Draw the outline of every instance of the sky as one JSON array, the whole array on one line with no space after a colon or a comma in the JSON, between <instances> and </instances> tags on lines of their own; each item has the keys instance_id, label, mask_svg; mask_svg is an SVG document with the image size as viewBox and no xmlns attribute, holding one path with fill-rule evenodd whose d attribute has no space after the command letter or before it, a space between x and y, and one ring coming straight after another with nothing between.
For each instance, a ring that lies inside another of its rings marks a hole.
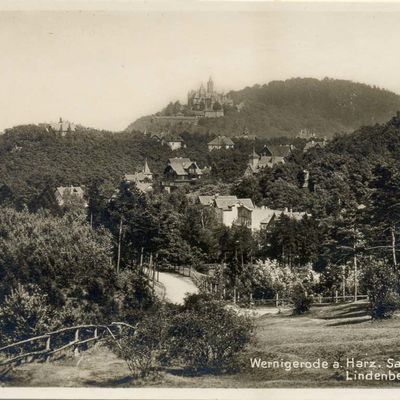
<instances>
[{"instance_id":1,"label":"sky","mask_svg":"<svg viewBox=\"0 0 400 400\"><path fill-rule=\"evenodd\" d=\"M388 6L384 12L368 11L364 7L343 8L300 6L294 5L261 7L248 3L235 7L208 3L207 7L151 7L148 2L140 7L94 7L97 11L90 10L90 4L46 11L21 7L18 11L0 9L0 130L20 124L56 121L60 117L86 126L116 131L123 130L138 117L157 112L171 101L179 100L184 102L188 91L195 88L212 76L217 89L228 91L276 80L297 77L333 78L348 79L385 88L400 94L400 58L398 49L400 41L400 7L394 11Z\"/></svg>"}]
</instances>

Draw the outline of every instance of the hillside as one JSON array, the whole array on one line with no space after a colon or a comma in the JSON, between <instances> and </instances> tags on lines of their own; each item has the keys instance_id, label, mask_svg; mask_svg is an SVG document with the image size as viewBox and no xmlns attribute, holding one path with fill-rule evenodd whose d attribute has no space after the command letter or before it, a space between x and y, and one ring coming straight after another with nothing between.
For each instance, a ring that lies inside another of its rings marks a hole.
<instances>
[{"instance_id":1,"label":"hillside","mask_svg":"<svg viewBox=\"0 0 400 400\"><path fill-rule=\"evenodd\" d=\"M321 135L332 136L336 133L345 133L353 131L362 125L370 125L387 121L400 107L400 96L390 91L367 85L344 80L326 79L321 80L309 78L295 78L284 81L273 81L267 84L244 88L243 90L230 92L229 96L233 99L235 105L241 104L240 111L235 107L225 107L225 116L217 119L200 119L198 125L185 126L177 125L176 130L186 130L196 133L203 133L222 134L231 136L240 135L246 126L251 134L255 134L261 137L294 136L302 129L310 129ZM164 128L151 115L139 119L128 126L127 131L148 129L157 131Z\"/></svg>"}]
</instances>

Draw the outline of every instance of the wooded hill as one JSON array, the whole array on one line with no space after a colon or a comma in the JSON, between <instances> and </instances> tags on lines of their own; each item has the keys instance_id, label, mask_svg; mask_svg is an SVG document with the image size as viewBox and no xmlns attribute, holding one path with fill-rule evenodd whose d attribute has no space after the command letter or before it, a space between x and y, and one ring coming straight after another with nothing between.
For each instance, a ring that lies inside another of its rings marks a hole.
<instances>
[{"instance_id":1,"label":"wooded hill","mask_svg":"<svg viewBox=\"0 0 400 400\"><path fill-rule=\"evenodd\" d=\"M282 81L273 81L267 84L248 87L238 91L232 91L228 94L234 101L235 107L225 107L225 116L217 119L200 118L198 126L182 127L177 126L177 130L183 129L198 133L221 134L231 136L240 135L246 126L250 133L262 137L296 136L302 128L314 131L321 136L332 136L336 133L348 133L363 125L371 125L387 121L400 107L400 96L390 91L351 81L326 78L322 80L310 78L295 78ZM140 118L128 126L127 131L146 129L156 131L164 129L150 116ZM158 115L164 115L162 110ZM240 111L236 108L241 105Z\"/></svg>"}]
</instances>

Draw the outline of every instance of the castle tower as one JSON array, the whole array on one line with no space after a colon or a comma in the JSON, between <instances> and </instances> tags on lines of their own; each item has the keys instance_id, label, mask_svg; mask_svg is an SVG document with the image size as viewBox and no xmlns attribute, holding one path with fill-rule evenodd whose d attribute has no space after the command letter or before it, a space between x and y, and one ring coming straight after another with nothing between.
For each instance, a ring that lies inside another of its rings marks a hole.
<instances>
[{"instance_id":1,"label":"castle tower","mask_svg":"<svg viewBox=\"0 0 400 400\"><path fill-rule=\"evenodd\" d=\"M214 84L212 79L210 75L208 82L207 83L207 93L211 93L210 94L214 92Z\"/></svg>"},{"instance_id":2,"label":"castle tower","mask_svg":"<svg viewBox=\"0 0 400 400\"><path fill-rule=\"evenodd\" d=\"M203 83L202 83L199 90L199 93L201 97L204 97L206 93L205 90Z\"/></svg>"}]
</instances>

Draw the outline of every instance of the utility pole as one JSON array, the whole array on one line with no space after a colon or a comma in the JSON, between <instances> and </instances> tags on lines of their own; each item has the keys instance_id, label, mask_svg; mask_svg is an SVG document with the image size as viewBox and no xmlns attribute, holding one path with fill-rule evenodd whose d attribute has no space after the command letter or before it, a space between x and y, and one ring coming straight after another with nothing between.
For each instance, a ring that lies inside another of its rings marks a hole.
<instances>
[{"instance_id":1,"label":"utility pole","mask_svg":"<svg viewBox=\"0 0 400 400\"><path fill-rule=\"evenodd\" d=\"M356 231L354 228L354 241L353 248L354 252L353 257L354 275L354 300L356 303L357 299L357 291L358 287L357 276L357 262L356 243L357 239L356 238Z\"/></svg>"},{"instance_id":2,"label":"utility pole","mask_svg":"<svg viewBox=\"0 0 400 400\"><path fill-rule=\"evenodd\" d=\"M123 219L121 215L119 230L118 248L117 263L117 274L119 274L120 267L121 251L122 233L122 229Z\"/></svg>"},{"instance_id":3,"label":"utility pole","mask_svg":"<svg viewBox=\"0 0 400 400\"><path fill-rule=\"evenodd\" d=\"M395 226L393 226L391 227L392 245L392 249L393 263L395 268L397 267L396 250L396 245L395 230Z\"/></svg>"},{"instance_id":4,"label":"utility pole","mask_svg":"<svg viewBox=\"0 0 400 400\"><path fill-rule=\"evenodd\" d=\"M342 269L342 291L343 301L345 301L345 296L346 290L345 292L346 286L345 270L345 266L343 264Z\"/></svg>"}]
</instances>

